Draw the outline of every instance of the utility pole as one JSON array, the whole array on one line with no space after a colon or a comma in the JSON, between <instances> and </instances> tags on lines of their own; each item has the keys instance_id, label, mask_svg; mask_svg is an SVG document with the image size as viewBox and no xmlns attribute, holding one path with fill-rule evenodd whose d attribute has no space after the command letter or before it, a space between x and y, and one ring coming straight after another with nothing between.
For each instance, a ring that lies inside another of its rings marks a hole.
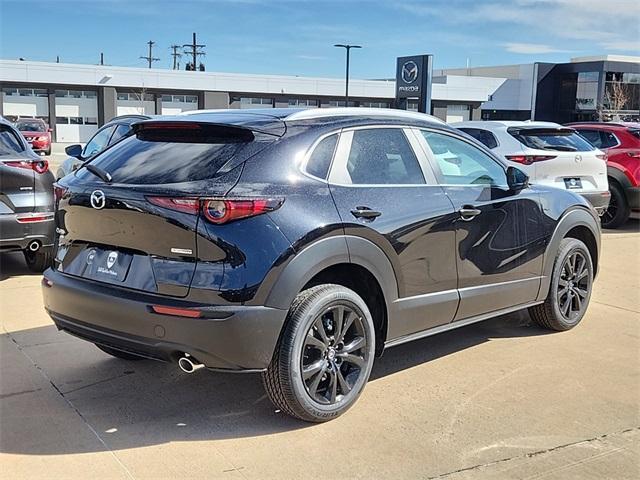
<instances>
[{"instance_id":1,"label":"utility pole","mask_svg":"<svg viewBox=\"0 0 640 480\"><path fill-rule=\"evenodd\" d=\"M151 69L152 65L152 62L157 61L161 60L160 59L152 56L152 49L154 44L156 43L150 40L147 43L149 47L149 51L148 56L142 56L139 58L147 60L148 64L148 68Z\"/></svg>"},{"instance_id":2,"label":"utility pole","mask_svg":"<svg viewBox=\"0 0 640 480\"><path fill-rule=\"evenodd\" d=\"M104 55L101 51L100 56L100 65L104 65Z\"/></svg>"},{"instance_id":3,"label":"utility pole","mask_svg":"<svg viewBox=\"0 0 640 480\"><path fill-rule=\"evenodd\" d=\"M60 58L58 54L56 57L56 63L60 63Z\"/></svg>"},{"instance_id":4,"label":"utility pole","mask_svg":"<svg viewBox=\"0 0 640 480\"><path fill-rule=\"evenodd\" d=\"M171 47L170 47L173 51L171 54L173 58L173 70L178 70L179 68L179 58L183 55L180 53L178 53L177 49L180 48L180 45L171 45Z\"/></svg>"},{"instance_id":5,"label":"utility pole","mask_svg":"<svg viewBox=\"0 0 640 480\"><path fill-rule=\"evenodd\" d=\"M345 94L345 106L348 107L349 105L349 74L350 54L350 50L353 48L359 49L363 47L359 45L339 44L335 44L334 47L344 48L346 51L346 61Z\"/></svg>"},{"instance_id":6,"label":"utility pole","mask_svg":"<svg viewBox=\"0 0 640 480\"><path fill-rule=\"evenodd\" d=\"M193 39L191 44L184 44L182 48L185 48L185 54L192 56L192 70L196 71L197 67L197 56L204 56L206 52L197 50L207 46L203 44L197 44L196 35L194 31L193 35Z\"/></svg>"}]
</instances>

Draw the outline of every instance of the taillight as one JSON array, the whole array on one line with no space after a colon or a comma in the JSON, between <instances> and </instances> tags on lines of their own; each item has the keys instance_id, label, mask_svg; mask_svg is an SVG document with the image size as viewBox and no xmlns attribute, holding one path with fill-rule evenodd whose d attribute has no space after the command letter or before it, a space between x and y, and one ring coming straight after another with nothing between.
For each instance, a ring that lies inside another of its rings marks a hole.
<instances>
[{"instance_id":1,"label":"taillight","mask_svg":"<svg viewBox=\"0 0 640 480\"><path fill-rule=\"evenodd\" d=\"M196 198L182 198L160 197L147 197L147 200L153 204L159 206L173 210L193 214L197 214L199 210L199 200Z\"/></svg>"},{"instance_id":2,"label":"taillight","mask_svg":"<svg viewBox=\"0 0 640 480\"><path fill-rule=\"evenodd\" d=\"M627 155L632 158L640 158L640 151L631 151L627 152Z\"/></svg>"},{"instance_id":3,"label":"taillight","mask_svg":"<svg viewBox=\"0 0 640 480\"><path fill-rule=\"evenodd\" d=\"M57 203L58 202L64 197L64 196L68 190L66 187L61 186L57 184L54 184L53 188L54 192L54 197Z\"/></svg>"},{"instance_id":4,"label":"taillight","mask_svg":"<svg viewBox=\"0 0 640 480\"><path fill-rule=\"evenodd\" d=\"M282 205L282 199L262 198L254 199L211 199L203 201L203 213L206 219L215 224L223 224L235 220L254 216L275 210Z\"/></svg>"},{"instance_id":5,"label":"taillight","mask_svg":"<svg viewBox=\"0 0 640 480\"><path fill-rule=\"evenodd\" d=\"M38 160L36 161L12 161L4 162L5 165L18 168L31 169L37 173L42 174L48 171L49 165L47 160Z\"/></svg>"},{"instance_id":6,"label":"taillight","mask_svg":"<svg viewBox=\"0 0 640 480\"><path fill-rule=\"evenodd\" d=\"M42 222L49 221L53 220L54 216L54 212L36 213L29 212L29 213L16 214L16 221L19 223L37 223Z\"/></svg>"},{"instance_id":7,"label":"taillight","mask_svg":"<svg viewBox=\"0 0 640 480\"><path fill-rule=\"evenodd\" d=\"M40 136L42 137L37 137L36 140L39 141L48 141L48 137L44 136Z\"/></svg>"},{"instance_id":8,"label":"taillight","mask_svg":"<svg viewBox=\"0 0 640 480\"><path fill-rule=\"evenodd\" d=\"M171 197L147 197L147 200L152 204L176 211L192 214L197 214L201 208L205 218L212 223L221 224L240 219L258 215L278 209L282 204L284 200L280 198L207 198L201 199L193 198Z\"/></svg>"},{"instance_id":9,"label":"taillight","mask_svg":"<svg viewBox=\"0 0 640 480\"><path fill-rule=\"evenodd\" d=\"M549 160L556 158L556 156L544 155L507 155L506 158L510 161L518 163L525 165L530 165L536 162L544 161Z\"/></svg>"},{"instance_id":10,"label":"taillight","mask_svg":"<svg viewBox=\"0 0 640 480\"><path fill-rule=\"evenodd\" d=\"M184 308L163 306L161 305L152 305L151 308L154 313L166 315L186 317L193 318L199 318L201 315L201 311L197 310Z\"/></svg>"},{"instance_id":11,"label":"taillight","mask_svg":"<svg viewBox=\"0 0 640 480\"><path fill-rule=\"evenodd\" d=\"M602 153L600 154L596 154L596 156L597 158L602 160L606 162L608 159L608 155L606 153Z\"/></svg>"}]
</instances>

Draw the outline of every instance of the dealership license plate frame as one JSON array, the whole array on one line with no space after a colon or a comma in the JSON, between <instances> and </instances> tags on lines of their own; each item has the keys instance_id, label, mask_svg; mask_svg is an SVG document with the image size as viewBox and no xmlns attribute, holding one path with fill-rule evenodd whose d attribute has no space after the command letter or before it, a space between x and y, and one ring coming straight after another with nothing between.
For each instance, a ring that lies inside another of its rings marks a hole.
<instances>
[{"instance_id":1,"label":"dealership license plate frame","mask_svg":"<svg viewBox=\"0 0 640 480\"><path fill-rule=\"evenodd\" d=\"M564 180L565 188L568 190L577 190L582 189L582 181L580 178L576 177L565 177Z\"/></svg>"}]
</instances>

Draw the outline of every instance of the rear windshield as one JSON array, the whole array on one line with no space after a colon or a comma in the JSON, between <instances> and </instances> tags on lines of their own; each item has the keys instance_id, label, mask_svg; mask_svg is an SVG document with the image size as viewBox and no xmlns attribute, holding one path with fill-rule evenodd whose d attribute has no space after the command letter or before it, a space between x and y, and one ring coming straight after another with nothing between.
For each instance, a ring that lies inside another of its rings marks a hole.
<instances>
[{"instance_id":1,"label":"rear windshield","mask_svg":"<svg viewBox=\"0 0 640 480\"><path fill-rule=\"evenodd\" d=\"M35 121L30 122L28 121L20 121L16 123L17 129L21 131L30 132L45 132L46 128L44 123Z\"/></svg>"},{"instance_id":2,"label":"rear windshield","mask_svg":"<svg viewBox=\"0 0 640 480\"><path fill-rule=\"evenodd\" d=\"M527 147L534 149L560 151L593 151L595 148L587 141L572 129L534 128L527 128L525 129L513 127L507 130L512 136Z\"/></svg>"},{"instance_id":3,"label":"rear windshield","mask_svg":"<svg viewBox=\"0 0 640 480\"><path fill-rule=\"evenodd\" d=\"M213 178L223 165L233 158L239 155L245 158L254 153L257 142L250 131L234 128L202 125L197 127L179 128L151 128L142 130L103 151L91 160L91 164L97 166L111 175L113 183L130 184L165 184L204 180ZM84 168L77 172L78 177L89 179L93 175Z\"/></svg>"},{"instance_id":4,"label":"rear windshield","mask_svg":"<svg viewBox=\"0 0 640 480\"><path fill-rule=\"evenodd\" d=\"M0 157L11 156L15 155L24 151L24 148L11 129L4 125L0 125Z\"/></svg>"}]
</instances>

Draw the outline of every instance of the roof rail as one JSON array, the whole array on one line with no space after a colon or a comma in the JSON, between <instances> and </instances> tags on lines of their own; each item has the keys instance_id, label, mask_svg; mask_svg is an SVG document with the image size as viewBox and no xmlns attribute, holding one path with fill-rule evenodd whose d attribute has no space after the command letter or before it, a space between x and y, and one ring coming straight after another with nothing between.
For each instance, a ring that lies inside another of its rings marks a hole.
<instances>
[{"instance_id":1,"label":"roof rail","mask_svg":"<svg viewBox=\"0 0 640 480\"><path fill-rule=\"evenodd\" d=\"M343 108L322 108L308 109L295 112L285 118L286 121L311 119L340 116L372 116L388 118L410 119L427 121L432 123L447 124L443 120L431 115L410 111L386 108L341 107Z\"/></svg>"}]
</instances>

